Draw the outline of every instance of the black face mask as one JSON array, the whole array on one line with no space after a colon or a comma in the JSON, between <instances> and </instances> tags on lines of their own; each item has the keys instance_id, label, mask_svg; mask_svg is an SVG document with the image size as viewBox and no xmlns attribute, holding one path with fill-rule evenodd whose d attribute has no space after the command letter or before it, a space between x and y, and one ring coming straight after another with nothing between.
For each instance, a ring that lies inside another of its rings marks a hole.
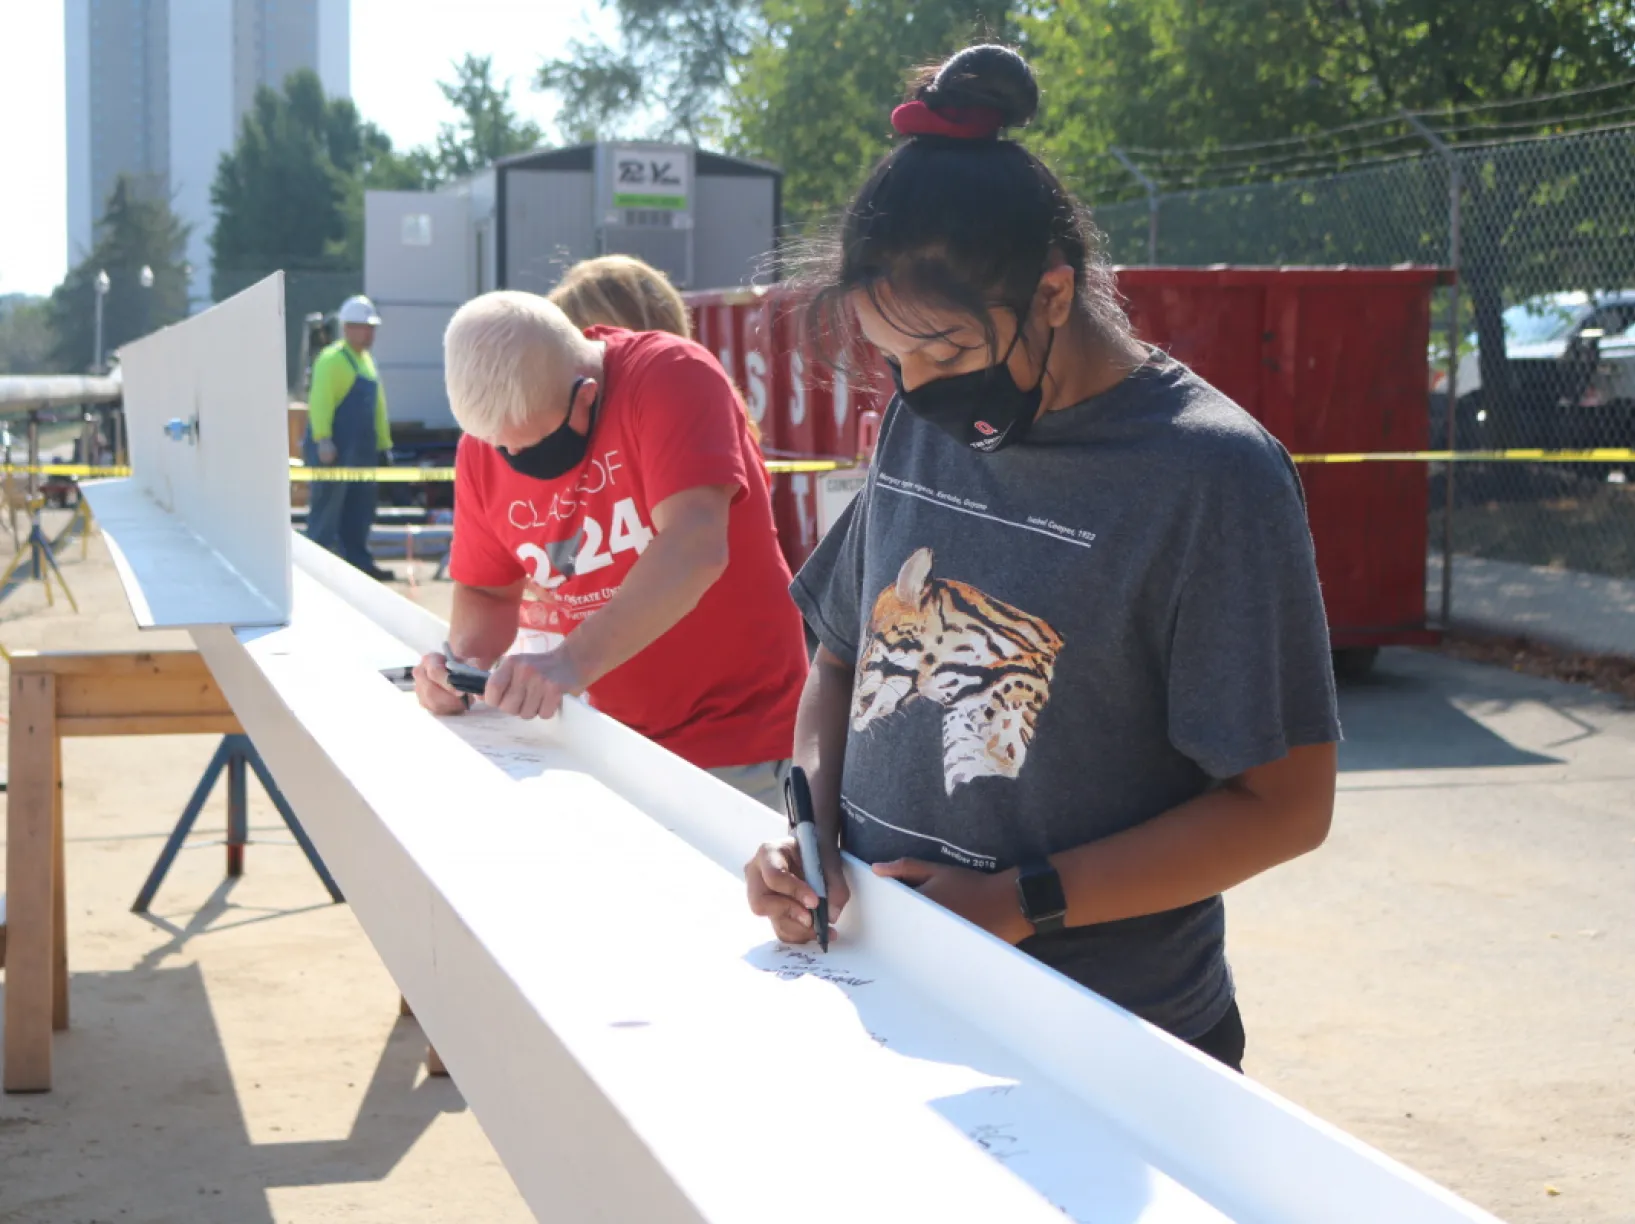
<instances>
[{"instance_id":1,"label":"black face mask","mask_svg":"<svg viewBox=\"0 0 1635 1224\"><path fill-rule=\"evenodd\" d=\"M904 390L899 364L888 361L898 394L907 410L975 450L990 454L1021 441L1025 437L1041 407L1043 379L1056 332L1051 328L1038 382L1031 390L1024 391L1017 387L1008 369L1008 359L1021 335L1020 329L1006 353L995 365L923 384L912 391Z\"/></svg>"},{"instance_id":2,"label":"black face mask","mask_svg":"<svg viewBox=\"0 0 1635 1224\"><path fill-rule=\"evenodd\" d=\"M531 446L515 453L496 448L506 463L519 474L539 480L553 480L570 472L584 460L599 406L600 394L592 405L590 423L584 435L572 429L569 423L577 393L585 378L576 379L570 392L568 414L561 426Z\"/></svg>"}]
</instances>

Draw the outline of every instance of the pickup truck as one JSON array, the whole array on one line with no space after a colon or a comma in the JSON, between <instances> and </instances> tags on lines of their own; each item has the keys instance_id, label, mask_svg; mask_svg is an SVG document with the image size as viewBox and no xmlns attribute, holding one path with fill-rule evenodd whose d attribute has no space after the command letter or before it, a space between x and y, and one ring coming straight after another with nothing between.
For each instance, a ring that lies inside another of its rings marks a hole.
<instances>
[{"instance_id":1,"label":"pickup truck","mask_svg":"<svg viewBox=\"0 0 1635 1224\"><path fill-rule=\"evenodd\" d=\"M1635 446L1635 290L1600 293L1568 292L1537 296L1505 310L1506 360L1517 393L1508 420L1502 420L1483 387L1477 336L1468 336L1457 370L1457 448L1536 447L1574 449ZM1431 436L1434 447L1445 444L1447 363L1444 352L1433 354L1431 384Z\"/></svg>"}]
</instances>

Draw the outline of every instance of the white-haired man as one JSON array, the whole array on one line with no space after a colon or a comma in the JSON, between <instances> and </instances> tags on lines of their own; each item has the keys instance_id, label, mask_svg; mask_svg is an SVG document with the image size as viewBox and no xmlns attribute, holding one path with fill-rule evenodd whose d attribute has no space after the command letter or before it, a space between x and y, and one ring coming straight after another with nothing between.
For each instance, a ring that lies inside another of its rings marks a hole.
<instances>
[{"instance_id":1,"label":"white-haired man","mask_svg":"<svg viewBox=\"0 0 1635 1224\"><path fill-rule=\"evenodd\" d=\"M446 388L463 436L456 457L454 542L448 571L455 584L449 647L463 661L494 669L484 700L519 717L550 717L566 694L585 694L595 707L776 809L808 661L801 618L789 594L791 575L777 543L763 466L730 380L707 349L673 334L593 327L581 332L547 298L500 290L471 300L456 313L445 333ZM448 682L445 657L431 654L416 668L417 692L427 709L453 715L465 707Z\"/></svg>"}]
</instances>

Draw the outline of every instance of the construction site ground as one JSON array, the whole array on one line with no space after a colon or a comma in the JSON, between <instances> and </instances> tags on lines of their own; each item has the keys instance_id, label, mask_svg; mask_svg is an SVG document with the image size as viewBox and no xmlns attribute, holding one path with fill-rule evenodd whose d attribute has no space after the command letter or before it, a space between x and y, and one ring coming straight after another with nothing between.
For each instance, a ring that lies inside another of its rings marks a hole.
<instances>
[{"instance_id":1,"label":"construction site ground","mask_svg":"<svg viewBox=\"0 0 1635 1224\"><path fill-rule=\"evenodd\" d=\"M1386 651L1373 678L1345 688L1341 792L1331 839L1319 852L1235 890L1228 899L1229 947L1249 1036L1249 1075L1515 1224L1628 1222L1635 1199L1635 837L1635 710L1614 694L1427 652ZM227 881L221 845L225 802L218 793L145 918L128 908L216 746L208 736L67 742L64 751L73 1028L55 1039L55 1091L0 1097L0 1221L4 1224L411 1224L421 1220L506 1224L531 1218L453 1082L425 1076L423 1039L349 908L332 904L254 783L246 875ZM93 538L85 560L76 544L61 559L81 612L30 584L0 603L0 641L10 650L190 648L186 635L137 632L102 541ZM423 562L399 590L446 615L450 591Z\"/></svg>"}]
</instances>

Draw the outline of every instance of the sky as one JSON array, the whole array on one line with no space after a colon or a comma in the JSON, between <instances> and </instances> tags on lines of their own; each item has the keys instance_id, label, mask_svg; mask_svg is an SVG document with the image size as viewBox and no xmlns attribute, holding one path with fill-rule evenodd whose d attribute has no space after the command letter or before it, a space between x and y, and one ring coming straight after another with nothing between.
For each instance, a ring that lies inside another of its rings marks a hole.
<instances>
[{"instance_id":1,"label":"sky","mask_svg":"<svg viewBox=\"0 0 1635 1224\"><path fill-rule=\"evenodd\" d=\"M493 55L496 80L509 79L518 113L541 124L550 139L554 137L552 99L529 88L533 72L542 59L560 54L570 38L595 32L610 38L614 31L610 16L595 0L351 0L351 92L363 115L384 129L401 148L434 139L440 123L454 118L435 82L452 77L451 63L468 52ZM0 152L6 189L0 191L0 295L17 292L47 294L66 273L66 161L63 0L0 0Z\"/></svg>"}]
</instances>

